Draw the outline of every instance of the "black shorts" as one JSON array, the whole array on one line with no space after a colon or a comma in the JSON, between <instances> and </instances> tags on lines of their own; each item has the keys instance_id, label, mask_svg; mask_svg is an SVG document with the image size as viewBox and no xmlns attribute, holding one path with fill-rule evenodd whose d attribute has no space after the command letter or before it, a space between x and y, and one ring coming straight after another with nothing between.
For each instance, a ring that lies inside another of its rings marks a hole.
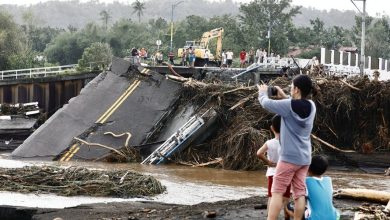
<instances>
[{"instance_id":1,"label":"black shorts","mask_svg":"<svg viewBox=\"0 0 390 220\"><path fill-rule=\"evenodd\" d=\"M231 59L227 59L227 65L231 65L232 64L232 60Z\"/></svg>"}]
</instances>

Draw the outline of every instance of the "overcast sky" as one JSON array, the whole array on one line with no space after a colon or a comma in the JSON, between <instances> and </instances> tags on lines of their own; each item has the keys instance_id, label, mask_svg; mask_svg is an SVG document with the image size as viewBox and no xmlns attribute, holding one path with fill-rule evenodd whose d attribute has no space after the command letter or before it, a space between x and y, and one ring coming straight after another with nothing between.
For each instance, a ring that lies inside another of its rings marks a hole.
<instances>
[{"instance_id":1,"label":"overcast sky","mask_svg":"<svg viewBox=\"0 0 390 220\"><path fill-rule=\"evenodd\" d=\"M301 5L305 7L311 7L319 9L323 9L328 10L334 8L341 10L357 10L350 0L293 0L293 4L297 5ZM390 0L366 0L367 4L367 11L369 15L374 16L378 14L382 15L384 14L390 16ZM14 4L23 5L36 4L36 3L48 1L49 0L0 0L0 4ZM133 0L98 0L101 2L105 2L109 3L115 1L127 3L135 1ZM362 1L355 0L356 5L362 10ZM252 0L235 0L233 1L247 3ZM87 2L90 0L79 0L82 2ZM220 0L209 0L212 1L222 1ZM189 1L197 1L195 0L186 0ZM67 0L60 0L63 1Z\"/></svg>"}]
</instances>

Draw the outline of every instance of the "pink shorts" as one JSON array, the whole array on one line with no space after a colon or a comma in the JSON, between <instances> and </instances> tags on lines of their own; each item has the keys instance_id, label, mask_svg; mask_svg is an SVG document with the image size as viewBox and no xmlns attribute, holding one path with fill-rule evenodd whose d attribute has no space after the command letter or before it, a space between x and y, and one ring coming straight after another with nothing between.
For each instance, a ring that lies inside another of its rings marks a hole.
<instances>
[{"instance_id":1,"label":"pink shorts","mask_svg":"<svg viewBox=\"0 0 390 220\"><path fill-rule=\"evenodd\" d=\"M267 177L268 179L268 197L272 197L272 193L271 190L273 182L273 176L269 176ZM289 185L283 195L283 197L288 198L292 197L291 196L291 185Z\"/></svg>"},{"instance_id":2,"label":"pink shorts","mask_svg":"<svg viewBox=\"0 0 390 220\"><path fill-rule=\"evenodd\" d=\"M279 161L276 168L276 172L273 178L273 182L271 192L274 193L284 193L289 185L291 184L292 191L294 200L302 196L306 196L306 189L305 180L309 166L308 165L302 166L297 165L283 161Z\"/></svg>"}]
</instances>

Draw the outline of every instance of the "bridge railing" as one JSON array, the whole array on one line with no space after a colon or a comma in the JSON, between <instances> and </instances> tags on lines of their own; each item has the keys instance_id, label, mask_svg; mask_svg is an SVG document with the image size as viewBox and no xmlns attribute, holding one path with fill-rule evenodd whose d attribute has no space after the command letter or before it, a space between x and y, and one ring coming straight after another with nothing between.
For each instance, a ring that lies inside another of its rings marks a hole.
<instances>
[{"instance_id":1,"label":"bridge railing","mask_svg":"<svg viewBox=\"0 0 390 220\"><path fill-rule=\"evenodd\" d=\"M32 68L28 69L8 70L4 71L0 71L1 77L0 79L3 80L22 79L25 78L34 78L51 76L58 75L62 74L69 71L75 70L77 66L77 64L70 64L72 65L67 65L50 67Z\"/></svg>"},{"instance_id":2,"label":"bridge railing","mask_svg":"<svg viewBox=\"0 0 390 220\"><path fill-rule=\"evenodd\" d=\"M360 69L359 65L361 60L360 59L360 55L356 52L351 52L332 50L321 48L321 53L320 62L325 68L325 72L329 75L345 76L347 77L360 75ZM363 69L363 74L368 76L369 78L373 78L373 72L376 71L380 72L379 80L385 81L390 79L390 59L376 58L370 56L366 56L365 61L365 65Z\"/></svg>"}]
</instances>

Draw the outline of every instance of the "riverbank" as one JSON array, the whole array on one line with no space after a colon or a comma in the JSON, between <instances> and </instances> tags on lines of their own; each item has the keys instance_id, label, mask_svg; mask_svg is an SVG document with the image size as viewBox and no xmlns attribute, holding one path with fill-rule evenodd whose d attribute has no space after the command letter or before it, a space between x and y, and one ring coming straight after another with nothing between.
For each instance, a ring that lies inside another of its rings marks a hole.
<instances>
[{"instance_id":1,"label":"riverbank","mask_svg":"<svg viewBox=\"0 0 390 220\"><path fill-rule=\"evenodd\" d=\"M238 171L182 166L172 164L161 166L148 166L132 163L117 164L97 162L93 163L87 162L70 162L63 164L56 162L20 161L7 159L6 154L4 159L0 159L0 167L20 167L36 165L41 166L75 166L108 171L117 170L135 171L145 175L152 175L168 188L166 192L157 196L132 199L101 197L65 197L42 193L26 194L10 192L1 192L2 201L0 205L0 219L48 219L52 220L57 217L64 219L187 219L202 219L207 211L212 216L215 211L215 219L265 219L266 211L266 201L265 194L267 184L264 171ZM389 177L364 173L358 170L345 167L331 167L326 174L332 177L335 191L344 188L357 188L374 189L386 192L390 189ZM345 219L353 219L354 209L364 203L334 198L336 207L341 210Z\"/></svg>"},{"instance_id":2,"label":"riverbank","mask_svg":"<svg viewBox=\"0 0 390 220\"><path fill-rule=\"evenodd\" d=\"M266 219L266 210L267 198L256 196L238 200L221 201L212 203L202 203L194 205L179 205L148 201L144 202L128 202L100 203L84 205L62 209L43 209L21 208L18 209L12 208L7 209L2 206L0 214L7 212L9 218L4 218L0 215L0 219L16 219L21 220L25 219L44 220L62 219L65 220L70 219L74 220L97 219L113 220L136 219L205 219L209 218L216 219L232 220L241 219ZM356 208L363 204L363 202L348 200L334 199L335 205L340 211L342 215L342 219L353 219L354 213Z\"/></svg>"}]
</instances>

